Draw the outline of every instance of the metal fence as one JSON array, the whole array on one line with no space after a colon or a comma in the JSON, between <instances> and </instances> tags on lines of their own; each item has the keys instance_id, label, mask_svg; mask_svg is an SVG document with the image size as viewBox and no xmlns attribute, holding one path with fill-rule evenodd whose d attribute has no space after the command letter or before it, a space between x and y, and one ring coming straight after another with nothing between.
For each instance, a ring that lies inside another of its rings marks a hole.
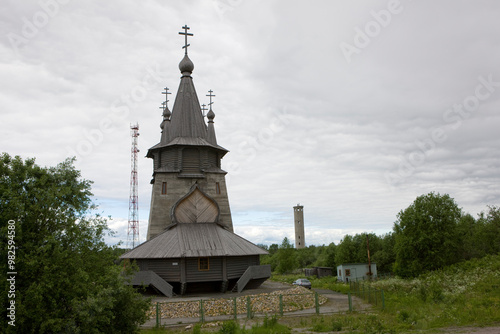
<instances>
[{"instance_id":1,"label":"metal fence","mask_svg":"<svg viewBox=\"0 0 500 334\"><path fill-rule=\"evenodd\" d=\"M293 293L252 295L228 298L206 299L194 299L179 301L156 302L150 312L149 326L159 326L169 324L190 323L212 321L222 321L243 318L251 319L256 316L275 315L305 315L343 313L355 311L362 311L372 306L385 307L383 291L374 289L362 282L350 282L350 291L347 295L332 293L330 302L326 303L328 298L313 291L299 294ZM366 305L365 301L372 305Z\"/></svg>"},{"instance_id":2,"label":"metal fence","mask_svg":"<svg viewBox=\"0 0 500 334\"><path fill-rule=\"evenodd\" d=\"M354 282L349 282L350 290L349 294L357 297L362 299L375 306L380 306L383 310L385 307L385 302L384 291L378 289L372 288L370 284L366 284L358 281Z\"/></svg>"},{"instance_id":3,"label":"metal fence","mask_svg":"<svg viewBox=\"0 0 500 334\"><path fill-rule=\"evenodd\" d=\"M293 294L256 295L228 298L189 300L185 301L157 302L149 316L156 318L156 326L160 326L163 319L175 319L179 322L192 322L196 319L201 322L217 320L226 320L237 319L238 316L250 319L257 315L268 315L277 314L282 315L286 312L292 312L310 309L312 313L320 314L320 305L327 300L314 291L309 293Z\"/></svg>"}]
</instances>

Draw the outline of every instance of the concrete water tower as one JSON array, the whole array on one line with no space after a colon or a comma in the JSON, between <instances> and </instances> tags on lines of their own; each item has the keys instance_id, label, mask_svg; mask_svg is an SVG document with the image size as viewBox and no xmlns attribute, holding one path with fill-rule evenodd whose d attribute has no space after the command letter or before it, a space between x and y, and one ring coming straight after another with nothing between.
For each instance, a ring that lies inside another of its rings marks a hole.
<instances>
[{"instance_id":1,"label":"concrete water tower","mask_svg":"<svg viewBox=\"0 0 500 334\"><path fill-rule=\"evenodd\" d=\"M294 215L295 237L295 248L298 249L305 248L305 240L304 219L303 208L300 204L296 204L298 205L293 207L294 211Z\"/></svg>"}]
</instances>

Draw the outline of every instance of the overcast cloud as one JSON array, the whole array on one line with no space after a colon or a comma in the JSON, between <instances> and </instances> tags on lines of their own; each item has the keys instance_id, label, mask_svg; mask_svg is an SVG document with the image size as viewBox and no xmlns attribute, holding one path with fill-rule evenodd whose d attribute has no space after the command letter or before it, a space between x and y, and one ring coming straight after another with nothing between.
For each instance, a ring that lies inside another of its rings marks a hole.
<instances>
[{"instance_id":1,"label":"overcast cloud","mask_svg":"<svg viewBox=\"0 0 500 334\"><path fill-rule=\"evenodd\" d=\"M385 233L391 231L398 212L406 207L418 196L432 191L450 194L465 211L475 215L500 201L500 114L500 3L496 1L280 1L234 0L188 1L87 1L53 0L25 1L3 0L0 13L0 59L1 151L26 158L35 156L39 165L55 165L69 156L77 156L76 165L86 179L94 180L93 191L101 212L114 218L109 225L119 233L109 243L126 240L130 171L130 123L140 123L139 194L141 240L145 240L151 192L152 161L143 157L160 139L162 89L171 88L171 108L180 81L178 65L183 55L183 37L177 34L185 23L191 27L189 54L196 67L192 76L201 102L208 104L207 90L214 90L215 127L219 144L231 151L221 161L226 172L235 232L255 243L280 243L285 236L293 239L293 205L304 204L306 244L338 243L344 235L364 232Z\"/></svg>"}]
</instances>

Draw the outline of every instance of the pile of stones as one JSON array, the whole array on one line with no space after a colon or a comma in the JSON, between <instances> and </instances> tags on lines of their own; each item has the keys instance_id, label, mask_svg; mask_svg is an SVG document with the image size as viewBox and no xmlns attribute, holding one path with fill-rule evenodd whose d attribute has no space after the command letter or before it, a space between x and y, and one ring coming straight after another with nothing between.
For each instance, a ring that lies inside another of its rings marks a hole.
<instances>
[{"instance_id":1,"label":"pile of stones","mask_svg":"<svg viewBox=\"0 0 500 334\"><path fill-rule=\"evenodd\" d=\"M250 304L252 313L261 313L265 314L272 313L279 313L280 309L280 295L282 295L282 306L284 312L288 312L315 307L315 293L302 287L294 287L289 289L254 295L243 296L232 298L207 299L200 302L200 300L176 302L168 302L159 304L161 314L161 318L183 318L200 317L201 306L205 316L210 316L229 315L234 314L235 300L236 298L236 310L237 314L243 314L247 313L248 304ZM156 305L152 305L149 314L151 318L156 318ZM318 301L320 305L324 304L327 300L325 296L318 295Z\"/></svg>"}]
</instances>

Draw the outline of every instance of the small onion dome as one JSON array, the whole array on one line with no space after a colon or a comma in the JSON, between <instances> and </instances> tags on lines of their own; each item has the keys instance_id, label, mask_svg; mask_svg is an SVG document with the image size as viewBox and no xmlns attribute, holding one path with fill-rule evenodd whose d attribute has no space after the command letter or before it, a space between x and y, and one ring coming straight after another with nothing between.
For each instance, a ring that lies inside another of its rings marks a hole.
<instances>
[{"instance_id":1,"label":"small onion dome","mask_svg":"<svg viewBox=\"0 0 500 334\"><path fill-rule=\"evenodd\" d=\"M211 121L213 121L214 117L215 119L215 114L211 108L207 114L207 118Z\"/></svg>"},{"instance_id":2,"label":"small onion dome","mask_svg":"<svg viewBox=\"0 0 500 334\"><path fill-rule=\"evenodd\" d=\"M179 64L179 68L181 73L184 75L190 75L194 69L194 65L192 61L189 58L187 54L186 54Z\"/></svg>"},{"instance_id":3,"label":"small onion dome","mask_svg":"<svg viewBox=\"0 0 500 334\"><path fill-rule=\"evenodd\" d=\"M171 113L169 109L167 108L165 108L163 114L164 119L169 120L172 114Z\"/></svg>"}]
</instances>

